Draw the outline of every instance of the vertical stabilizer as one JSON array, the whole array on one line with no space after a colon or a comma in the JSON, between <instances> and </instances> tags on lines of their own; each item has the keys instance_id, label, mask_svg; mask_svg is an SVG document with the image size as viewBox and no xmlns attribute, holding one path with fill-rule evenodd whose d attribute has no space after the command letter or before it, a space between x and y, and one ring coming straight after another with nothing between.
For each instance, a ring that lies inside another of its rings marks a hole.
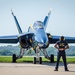
<instances>
[{"instance_id":1,"label":"vertical stabilizer","mask_svg":"<svg viewBox=\"0 0 75 75\"><path fill-rule=\"evenodd\" d=\"M19 33L22 33L22 31L17 19L12 10L11 11L13 16L17 27Z\"/></svg>"},{"instance_id":2,"label":"vertical stabilizer","mask_svg":"<svg viewBox=\"0 0 75 75\"><path fill-rule=\"evenodd\" d=\"M46 29L49 19L51 13L51 9L48 14L45 18L43 22L44 26L45 30Z\"/></svg>"}]
</instances>

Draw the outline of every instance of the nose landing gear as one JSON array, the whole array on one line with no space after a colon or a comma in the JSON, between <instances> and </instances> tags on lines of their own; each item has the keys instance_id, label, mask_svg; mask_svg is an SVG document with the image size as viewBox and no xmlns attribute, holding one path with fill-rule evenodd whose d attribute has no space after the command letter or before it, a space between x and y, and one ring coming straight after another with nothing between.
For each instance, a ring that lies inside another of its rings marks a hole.
<instances>
[{"instance_id":1,"label":"nose landing gear","mask_svg":"<svg viewBox=\"0 0 75 75\"><path fill-rule=\"evenodd\" d=\"M34 59L33 63L36 64L36 62L39 62L39 64L42 64L42 56L41 58L40 56L38 60L35 56Z\"/></svg>"}]
</instances>

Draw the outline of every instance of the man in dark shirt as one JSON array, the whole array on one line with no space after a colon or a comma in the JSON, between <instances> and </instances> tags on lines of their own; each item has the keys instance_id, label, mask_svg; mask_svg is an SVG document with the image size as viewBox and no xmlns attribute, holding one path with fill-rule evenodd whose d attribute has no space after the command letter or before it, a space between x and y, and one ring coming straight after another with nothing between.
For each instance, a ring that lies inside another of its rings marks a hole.
<instances>
[{"instance_id":1,"label":"man in dark shirt","mask_svg":"<svg viewBox=\"0 0 75 75\"><path fill-rule=\"evenodd\" d=\"M69 48L69 46L67 42L65 41L64 36L61 36L60 40L56 42L56 43L54 47L58 49L57 60L56 66L54 71L58 71L58 67L60 59L60 57L62 57L64 64L65 71L69 71L67 67L66 59L66 55L65 50Z\"/></svg>"}]
</instances>

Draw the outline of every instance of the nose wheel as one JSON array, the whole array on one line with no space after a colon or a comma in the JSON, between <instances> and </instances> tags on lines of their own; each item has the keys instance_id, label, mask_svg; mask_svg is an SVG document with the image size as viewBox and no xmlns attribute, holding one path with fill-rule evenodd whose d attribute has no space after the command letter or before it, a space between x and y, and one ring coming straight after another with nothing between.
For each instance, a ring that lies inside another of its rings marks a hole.
<instances>
[{"instance_id":1,"label":"nose wheel","mask_svg":"<svg viewBox=\"0 0 75 75\"><path fill-rule=\"evenodd\" d=\"M42 57L39 57L39 64L42 64Z\"/></svg>"},{"instance_id":2,"label":"nose wheel","mask_svg":"<svg viewBox=\"0 0 75 75\"><path fill-rule=\"evenodd\" d=\"M35 56L34 59L33 63L36 64L37 62L37 58ZM39 57L39 64L42 64L42 57Z\"/></svg>"},{"instance_id":3,"label":"nose wheel","mask_svg":"<svg viewBox=\"0 0 75 75\"><path fill-rule=\"evenodd\" d=\"M36 57L34 57L34 59L33 63L36 64Z\"/></svg>"}]
</instances>

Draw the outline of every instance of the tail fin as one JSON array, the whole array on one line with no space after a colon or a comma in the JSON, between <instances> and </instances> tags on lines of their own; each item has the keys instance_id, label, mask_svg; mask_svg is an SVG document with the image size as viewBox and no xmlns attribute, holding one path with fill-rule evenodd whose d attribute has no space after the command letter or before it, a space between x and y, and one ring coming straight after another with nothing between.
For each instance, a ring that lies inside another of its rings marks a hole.
<instances>
[{"instance_id":1,"label":"tail fin","mask_svg":"<svg viewBox=\"0 0 75 75\"><path fill-rule=\"evenodd\" d=\"M45 18L43 22L44 24L44 28L46 29L48 22L51 12L51 9L48 14Z\"/></svg>"},{"instance_id":2,"label":"tail fin","mask_svg":"<svg viewBox=\"0 0 75 75\"><path fill-rule=\"evenodd\" d=\"M12 10L11 11L13 16L17 27L19 33L22 33L22 31L17 19Z\"/></svg>"}]
</instances>

